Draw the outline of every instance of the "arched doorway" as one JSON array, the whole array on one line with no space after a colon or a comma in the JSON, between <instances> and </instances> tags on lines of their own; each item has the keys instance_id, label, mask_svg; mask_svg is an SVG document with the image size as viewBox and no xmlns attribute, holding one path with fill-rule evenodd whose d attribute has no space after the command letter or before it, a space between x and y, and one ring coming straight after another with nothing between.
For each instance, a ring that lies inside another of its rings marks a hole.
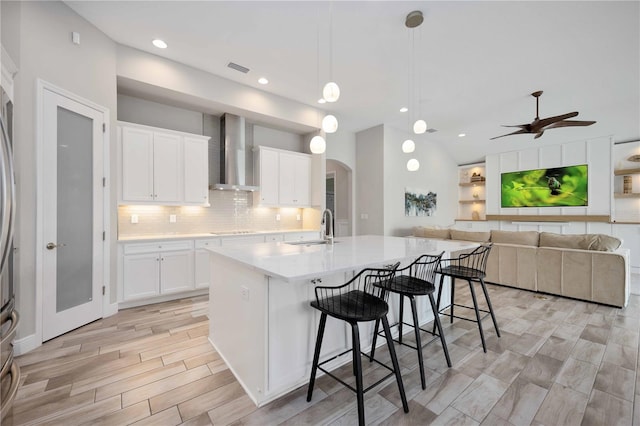
<instances>
[{"instance_id":1,"label":"arched doorway","mask_svg":"<svg viewBox=\"0 0 640 426\"><path fill-rule=\"evenodd\" d=\"M326 159L326 207L332 211L334 218L334 232L336 237L349 236L353 235L353 218L352 199L353 195L352 186L352 170L347 166L339 161Z\"/></svg>"}]
</instances>

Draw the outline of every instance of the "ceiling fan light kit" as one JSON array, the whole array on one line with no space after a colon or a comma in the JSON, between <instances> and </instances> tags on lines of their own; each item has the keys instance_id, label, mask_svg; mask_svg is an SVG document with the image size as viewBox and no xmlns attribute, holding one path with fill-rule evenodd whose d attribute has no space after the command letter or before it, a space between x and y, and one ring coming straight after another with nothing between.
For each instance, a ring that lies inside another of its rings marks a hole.
<instances>
[{"instance_id":1,"label":"ceiling fan light kit","mask_svg":"<svg viewBox=\"0 0 640 426\"><path fill-rule=\"evenodd\" d=\"M577 111L541 119L539 117L539 99L543 92L544 91L536 91L530 95L536 98L536 117L530 124L510 125L503 125L503 127L516 127L521 129L508 134L490 138L492 140L507 136L519 134L535 134L534 140L542 136L546 130L562 127L587 126L594 124L596 121L567 120L570 118L576 117L579 113Z\"/></svg>"}]
</instances>

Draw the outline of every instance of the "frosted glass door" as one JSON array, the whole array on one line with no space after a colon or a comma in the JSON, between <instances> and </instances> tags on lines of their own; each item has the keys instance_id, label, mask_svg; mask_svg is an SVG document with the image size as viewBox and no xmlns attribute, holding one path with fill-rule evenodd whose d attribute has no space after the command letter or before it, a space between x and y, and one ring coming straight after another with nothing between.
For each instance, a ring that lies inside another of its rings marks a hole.
<instances>
[{"instance_id":1,"label":"frosted glass door","mask_svg":"<svg viewBox=\"0 0 640 426\"><path fill-rule=\"evenodd\" d=\"M58 94L44 90L43 136L43 178L42 182L44 223L43 228L43 341L102 317L102 282L103 260L102 233L103 226L102 159L102 113Z\"/></svg>"}]
</instances>

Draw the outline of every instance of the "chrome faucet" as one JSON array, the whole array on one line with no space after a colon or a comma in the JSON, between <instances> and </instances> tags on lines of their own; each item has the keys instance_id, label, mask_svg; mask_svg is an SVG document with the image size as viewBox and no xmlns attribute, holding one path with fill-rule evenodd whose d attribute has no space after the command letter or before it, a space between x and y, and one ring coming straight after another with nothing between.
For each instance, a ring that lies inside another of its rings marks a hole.
<instances>
[{"instance_id":1,"label":"chrome faucet","mask_svg":"<svg viewBox=\"0 0 640 426\"><path fill-rule=\"evenodd\" d=\"M333 244L334 235L333 224L333 219L331 210L325 209L322 214L321 225L321 233L322 239L326 241L330 244ZM328 235L326 229L326 219L328 215L329 226L329 230Z\"/></svg>"}]
</instances>

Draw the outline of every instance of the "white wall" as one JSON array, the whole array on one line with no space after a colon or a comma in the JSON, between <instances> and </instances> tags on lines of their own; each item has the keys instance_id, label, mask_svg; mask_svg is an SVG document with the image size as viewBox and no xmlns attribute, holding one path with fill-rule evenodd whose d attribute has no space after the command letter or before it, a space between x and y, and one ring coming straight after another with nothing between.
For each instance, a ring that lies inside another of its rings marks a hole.
<instances>
[{"instance_id":1,"label":"white wall","mask_svg":"<svg viewBox=\"0 0 640 426\"><path fill-rule=\"evenodd\" d=\"M457 214L457 205L458 193L457 189L458 177L457 165L452 157L444 150L434 143L428 141L428 136L419 137L391 127L384 127L384 235L390 235L401 236L410 235L413 226L448 226L453 224ZM428 217L411 217L405 216L404 201L406 187L437 193L437 209L434 216ZM408 138L412 138L416 144L416 150L410 154L402 153L401 144ZM420 169L414 172L407 171L406 164L410 158L416 158L420 164Z\"/></svg>"},{"instance_id":2,"label":"white wall","mask_svg":"<svg viewBox=\"0 0 640 426\"><path fill-rule=\"evenodd\" d=\"M116 48L115 43L61 2L20 2L19 12L7 18L19 20L20 53L16 81L15 126L14 137L18 206L16 245L18 249L18 266L19 284L16 297L21 320L17 335L19 340L36 332L35 312L42 308L35 305L36 281L35 256L40 247L36 247L36 152L36 79L42 79L110 110L111 146L110 152L112 160L116 158L115 128L117 103L116 86ZM111 299L115 302L117 209L114 201L110 214L111 270ZM81 36L81 46L71 43L71 31L79 32ZM110 173L114 178L116 173L116 162L111 161ZM116 185L111 185L111 199L116 200Z\"/></svg>"},{"instance_id":3,"label":"white wall","mask_svg":"<svg viewBox=\"0 0 640 426\"><path fill-rule=\"evenodd\" d=\"M356 217L355 224L355 235L373 234L384 235L384 205L385 201L384 168L384 125L379 125L356 134L356 168L358 172L355 178Z\"/></svg>"}]
</instances>

